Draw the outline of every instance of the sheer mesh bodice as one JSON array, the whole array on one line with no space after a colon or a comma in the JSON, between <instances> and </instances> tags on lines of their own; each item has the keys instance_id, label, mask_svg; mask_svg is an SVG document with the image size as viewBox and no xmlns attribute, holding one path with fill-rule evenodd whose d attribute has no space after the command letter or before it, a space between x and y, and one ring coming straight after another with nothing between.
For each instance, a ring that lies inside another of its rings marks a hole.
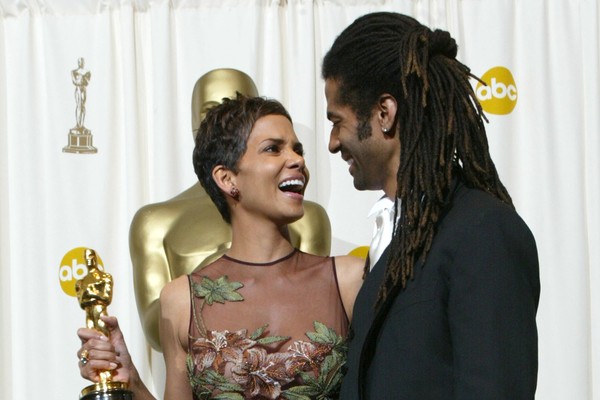
<instances>
[{"instance_id":1,"label":"sheer mesh bodice","mask_svg":"<svg viewBox=\"0 0 600 400\"><path fill-rule=\"evenodd\" d=\"M195 399L209 399L217 396L221 399L289 399L336 398L346 355L345 336L347 332L348 322L340 297L333 258L310 255L297 250L275 262L263 264L246 263L224 256L190 275L192 310L189 333L188 371Z\"/></svg>"}]
</instances>

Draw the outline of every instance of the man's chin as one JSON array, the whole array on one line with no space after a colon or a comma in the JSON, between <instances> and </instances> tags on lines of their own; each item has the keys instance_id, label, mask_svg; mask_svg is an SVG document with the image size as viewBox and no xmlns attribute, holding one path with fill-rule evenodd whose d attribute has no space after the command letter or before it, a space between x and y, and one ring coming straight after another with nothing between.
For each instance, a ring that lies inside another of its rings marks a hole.
<instances>
[{"instance_id":1,"label":"man's chin","mask_svg":"<svg viewBox=\"0 0 600 400\"><path fill-rule=\"evenodd\" d=\"M355 189L359 190L360 191L366 191L373 190L371 191L383 190L383 188L378 186L377 184L369 183L362 179L358 179L355 175L353 182Z\"/></svg>"},{"instance_id":2,"label":"man's chin","mask_svg":"<svg viewBox=\"0 0 600 400\"><path fill-rule=\"evenodd\" d=\"M356 176L353 176L353 182L355 189L356 189L360 191L368 190L368 188L364 181L365 180L363 180Z\"/></svg>"}]
</instances>

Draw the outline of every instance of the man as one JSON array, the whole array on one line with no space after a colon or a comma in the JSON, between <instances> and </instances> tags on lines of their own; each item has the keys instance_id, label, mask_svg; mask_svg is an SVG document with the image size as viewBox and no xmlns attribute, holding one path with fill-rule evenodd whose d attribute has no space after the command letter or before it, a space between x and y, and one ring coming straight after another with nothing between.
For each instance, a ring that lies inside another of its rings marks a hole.
<instances>
[{"instance_id":1,"label":"man","mask_svg":"<svg viewBox=\"0 0 600 400\"><path fill-rule=\"evenodd\" d=\"M384 190L383 201L391 204L391 238L379 260L372 260L373 268L367 275L355 303L346 376L342 388L341 399L533 399L537 380L537 330L535 321L540 289L536 244L530 231L515 211L510 196L500 180L489 153L482 112L469 83L470 70L456 59L457 45L448 33L440 30L432 31L412 18L394 13L374 13L359 18L341 33L324 59L322 73L325 83L328 119L333 123L328 150L342 155L358 190Z\"/></svg>"}]
</instances>

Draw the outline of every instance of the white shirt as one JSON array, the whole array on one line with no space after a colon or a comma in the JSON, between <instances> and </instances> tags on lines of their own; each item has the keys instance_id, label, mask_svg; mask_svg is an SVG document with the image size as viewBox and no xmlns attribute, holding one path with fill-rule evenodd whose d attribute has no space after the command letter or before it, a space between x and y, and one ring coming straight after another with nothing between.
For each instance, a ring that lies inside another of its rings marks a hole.
<instances>
[{"instance_id":1,"label":"white shirt","mask_svg":"<svg viewBox=\"0 0 600 400\"><path fill-rule=\"evenodd\" d=\"M373 238L369 250L370 269L372 269L381 256L385 249L391 241L393 234L393 225L394 201L388 197L384 195L373 206L369 213L369 218L375 216L375 224Z\"/></svg>"}]
</instances>

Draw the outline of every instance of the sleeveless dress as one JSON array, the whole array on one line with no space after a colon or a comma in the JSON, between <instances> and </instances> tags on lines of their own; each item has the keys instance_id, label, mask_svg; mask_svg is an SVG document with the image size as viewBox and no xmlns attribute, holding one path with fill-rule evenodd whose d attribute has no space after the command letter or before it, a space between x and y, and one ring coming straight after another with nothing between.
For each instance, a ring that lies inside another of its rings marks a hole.
<instances>
[{"instance_id":1,"label":"sleeveless dress","mask_svg":"<svg viewBox=\"0 0 600 400\"><path fill-rule=\"evenodd\" d=\"M195 399L334 399L338 397L347 349L345 338L349 324L340 296L335 269L335 258L311 255L295 249L292 253L276 261L268 263L250 263L234 259L225 255L207 266L189 275L192 310L190 320L187 365L190 382Z\"/></svg>"}]
</instances>

